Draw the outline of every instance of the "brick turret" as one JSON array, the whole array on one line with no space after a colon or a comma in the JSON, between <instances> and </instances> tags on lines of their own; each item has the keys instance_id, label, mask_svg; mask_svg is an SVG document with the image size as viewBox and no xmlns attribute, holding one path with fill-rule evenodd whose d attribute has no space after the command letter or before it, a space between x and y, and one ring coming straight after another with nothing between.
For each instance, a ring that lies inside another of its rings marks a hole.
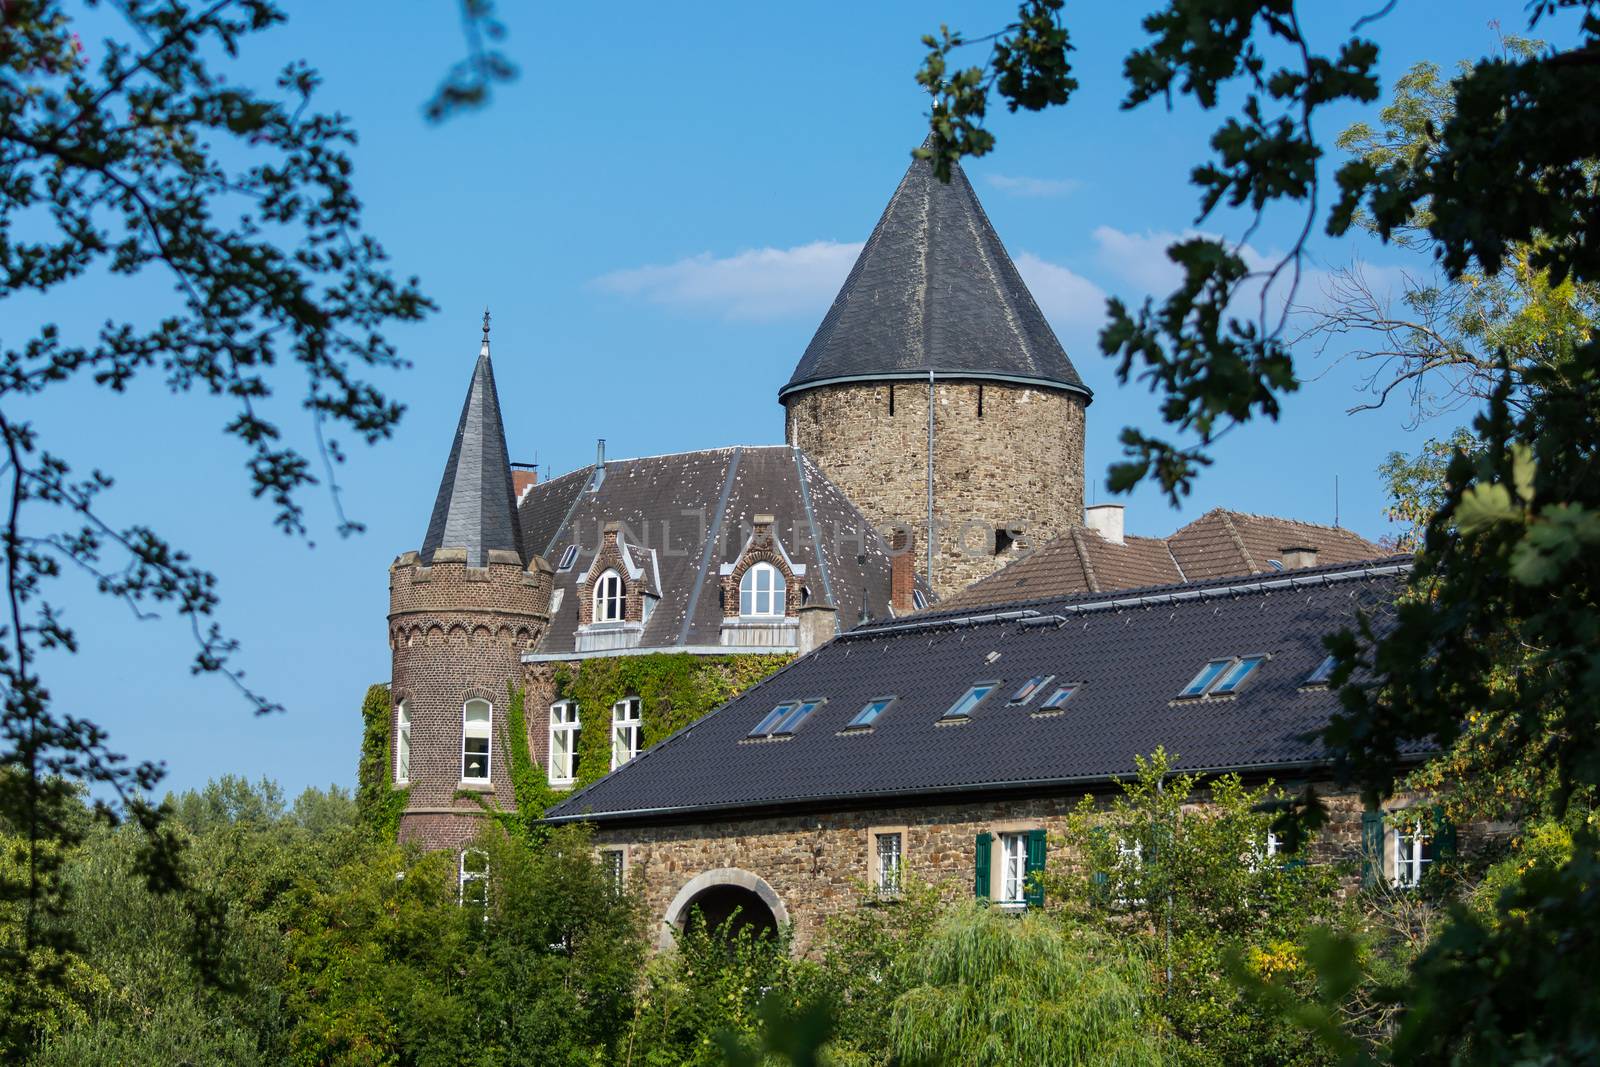
<instances>
[{"instance_id":1,"label":"brick turret","mask_svg":"<svg viewBox=\"0 0 1600 1067\"><path fill-rule=\"evenodd\" d=\"M401 818L400 837L433 848L457 848L478 832L484 801L501 810L514 809L508 758L507 685L520 679L520 653L538 640L548 623L552 572L544 558L523 556L502 424L490 361L486 312L483 342L422 551L403 553L390 567L389 635L392 652L393 742L390 767L397 786L409 786L408 804Z\"/></svg>"}]
</instances>

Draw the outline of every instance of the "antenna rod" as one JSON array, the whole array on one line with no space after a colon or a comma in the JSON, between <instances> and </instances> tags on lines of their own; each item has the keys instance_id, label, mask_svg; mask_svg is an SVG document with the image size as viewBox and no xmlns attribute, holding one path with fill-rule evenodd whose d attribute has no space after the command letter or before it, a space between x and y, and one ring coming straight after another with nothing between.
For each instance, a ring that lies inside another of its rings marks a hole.
<instances>
[{"instance_id":1,"label":"antenna rod","mask_svg":"<svg viewBox=\"0 0 1600 1067\"><path fill-rule=\"evenodd\" d=\"M1334 496L1335 512L1333 526L1338 529L1340 525L1339 506L1339 475L1336 473L1334 477Z\"/></svg>"}]
</instances>

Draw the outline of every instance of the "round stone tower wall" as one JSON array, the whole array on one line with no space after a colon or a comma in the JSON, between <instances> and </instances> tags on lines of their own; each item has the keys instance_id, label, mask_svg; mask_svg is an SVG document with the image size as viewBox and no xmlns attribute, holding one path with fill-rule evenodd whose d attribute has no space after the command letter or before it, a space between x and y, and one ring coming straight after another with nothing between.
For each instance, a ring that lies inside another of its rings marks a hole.
<instances>
[{"instance_id":1,"label":"round stone tower wall","mask_svg":"<svg viewBox=\"0 0 1600 1067\"><path fill-rule=\"evenodd\" d=\"M1000 382L951 379L934 382L934 504L937 548L933 565L933 588L945 596L1000 568L1019 551L1083 524L1085 398L1075 392ZM926 575L927 524L928 386L924 380L823 385L785 399L787 441L805 451L881 530L901 523L915 532L919 575Z\"/></svg>"},{"instance_id":2,"label":"round stone tower wall","mask_svg":"<svg viewBox=\"0 0 1600 1067\"><path fill-rule=\"evenodd\" d=\"M465 549L439 548L430 567L413 552L401 555L390 568L389 634L392 652L393 744L398 744L400 706L410 714L409 797L400 825L400 839L417 841L427 848L457 848L478 833L483 809L480 799L503 811L515 808L506 746L508 682L521 682L520 653L538 640L547 625L552 570L540 556L524 568L515 551L489 550L486 567L467 567ZM488 701L492 708L489 784L462 782L463 712L465 701L476 698ZM390 747L390 776L397 779L397 751Z\"/></svg>"}]
</instances>

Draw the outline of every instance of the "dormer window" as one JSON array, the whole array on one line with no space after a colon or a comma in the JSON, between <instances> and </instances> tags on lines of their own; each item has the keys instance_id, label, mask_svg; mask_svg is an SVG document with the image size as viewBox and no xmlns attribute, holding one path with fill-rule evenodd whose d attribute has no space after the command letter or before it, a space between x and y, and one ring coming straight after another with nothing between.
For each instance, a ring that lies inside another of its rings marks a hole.
<instances>
[{"instance_id":1,"label":"dormer window","mask_svg":"<svg viewBox=\"0 0 1600 1067\"><path fill-rule=\"evenodd\" d=\"M613 569L608 569L597 578L594 585L593 618L594 622L613 622L623 620L625 611L624 585L619 573Z\"/></svg>"},{"instance_id":2,"label":"dormer window","mask_svg":"<svg viewBox=\"0 0 1600 1067\"><path fill-rule=\"evenodd\" d=\"M782 575L771 563L759 562L750 567L740 580L740 615L748 617L774 617L784 615L786 584Z\"/></svg>"}]
</instances>

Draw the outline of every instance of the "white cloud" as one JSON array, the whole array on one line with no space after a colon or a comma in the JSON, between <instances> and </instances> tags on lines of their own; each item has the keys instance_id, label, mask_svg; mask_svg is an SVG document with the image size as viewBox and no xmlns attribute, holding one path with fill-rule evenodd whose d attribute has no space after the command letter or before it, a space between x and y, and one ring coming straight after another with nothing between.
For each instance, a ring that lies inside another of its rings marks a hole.
<instances>
[{"instance_id":1,"label":"white cloud","mask_svg":"<svg viewBox=\"0 0 1600 1067\"><path fill-rule=\"evenodd\" d=\"M1058 325L1067 327L1098 326L1104 318L1106 293L1091 281L1065 267L1025 251L1016 257L1015 263L1024 280L1044 314Z\"/></svg>"},{"instance_id":2,"label":"white cloud","mask_svg":"<svg viewBox=\"0 0 1600 1067\"><path fill-rule=\"evenodd\" d=\"M836 294L863 246L859 243L818 241L786 249L764 247L717 258L708 252L671 263L612 271L593 280L593 284L602 290L681 310L714 313L730 319L770 319L802 314L820 316Z\"/></svg>"},{"instance_id":3,"label":"white cloud","mask_svg":"<svg viewBox=\"0 0 1600 1067\"><path fill-rule=\"evenodd\" d=\"M992 187L1010 194L1026 197L1041 198L1066 196L1082 187L1082 182L1074 179L1053 179L1022 176L1014 176L996 173L984 176L986 183Z\"/></svg>"}]
</instances>

